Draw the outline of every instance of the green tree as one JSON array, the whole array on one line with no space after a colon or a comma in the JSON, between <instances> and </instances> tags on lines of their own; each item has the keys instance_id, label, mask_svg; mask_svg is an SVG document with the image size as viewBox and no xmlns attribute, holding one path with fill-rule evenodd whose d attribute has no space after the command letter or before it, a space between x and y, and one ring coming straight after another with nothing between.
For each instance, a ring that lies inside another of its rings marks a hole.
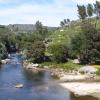
<instances>
[{"instance_id":1,"label":"green tree","mask_svg":"<svg viewBox=\"0 0 100 100\"><path fill-rule=\"evenodd\" d=\"M92 15L93 17L93 12L94 10L92 4L88 4L87 7L87 13L89 17L90 19Z\"/></svg>"},{"instance_id":2,"label":"green tree","mask_svg":"<svg viewBox=\"0 0 100 100\"><path fill-rule=\"evenodd\" d=\"M51 58L53 62L62 63L66 62L68 57L68 49L66 45L64 44L53 44L49 46L48 49L49 53L52 54Z\"/></svg>"},{"instance_id":3,"label":"green tree","mask_svg":"<svg viewBox=\"0 0 100 100\"><path fill-rule=\"evenodd\" d=\"M99 1L95 1L97 2L94 4L94 13L98 16L100 16L100 2Z\"/></svg>"},{"instance_id":4,"label":"green tree","mask_svg":"<svg viewBox=\"0 0 100 100\"><path fill-rule=\"evenodd\" d=\"M60 24L61 27L65 27L63 26L65 25L63 21L61 21Z\"/></svg>"},{"instance_id":5,"label":"green tree","mask_svg":"<svg viewBox=\"0 0 100 100\"><path fill-rule=\"evenodd\" d=\"M5 58L9 55L8 54L7 50L4 44L2 43L0 43L0 60Z\"/></svg>"},{"instance_id":6,"label":"green tree","mask_svg":"<svg viewBox=\"0 0 100 100\"><path fill-rule=\"evenodd\" d=\"M63 27L68 26L69 28L70 20L71 19L64 19L64 20L60 22L60 26Z\"/></svg>"},{"instance_id":7,"label":"green tree","mask_svg":"<svg viewBox=\"0 0 100 100\"><path fill-rule=\"evenodd\" d=\"M96 18L95 27L97 26L97 22L100 16L100 2L99 1L95 1L97 2L94 4L94 13L96 14Z\"/></svg>"},{"instance_id":8,"label":"green tree","mask_svg":"<svg viewBox=\"0 0 100 100\"><path fill-rule=\"evenodd\" d=\"M82 6L78 5L77 4L78 10L78 12L79 18L83 20L86 19L87 15L86 10L86 8L83 4Z\"/></svg>"},{"instance_id":9,"label":"green tree","mask_svg":"<svg viewBox=\"0 0 100 100\"><path fill-rule=\"evenodd\" d=\"M36 41L32 44L33 43L28 43L27 48L27 50L26 55L28 60L35 63L40 63L44 61L45 51L45 46L43 42L41 41Z\"/></svg>"},{"instance_id":10,"label":"green tree","mask_svg":"<svg viewBox=\"0 0 100 100\"><path fill-rule=\"evenodd\" d=\"M81 33L75 37L74 38L72 41L72 47L73 47L72 49L75 55L76 52L76 56L79 57L81 62L84 63L95 63L99 61L100 57L100 31L96 30L94 26L90 23L83 23L81 29L82 29L82 33Z\"/></svg>"},{"instance_id":11,"label":"green tree","mask_svg":"<svg viewBox=\"0 0 100 100\"><path fill-rule=\"evenodd\" d=\"M36 33L42 36L43 38L44 40L48 34L48 30L46 26L45 28L40 21L37 21L35 25L36 29Z\"/></svg>"}]
</instances>

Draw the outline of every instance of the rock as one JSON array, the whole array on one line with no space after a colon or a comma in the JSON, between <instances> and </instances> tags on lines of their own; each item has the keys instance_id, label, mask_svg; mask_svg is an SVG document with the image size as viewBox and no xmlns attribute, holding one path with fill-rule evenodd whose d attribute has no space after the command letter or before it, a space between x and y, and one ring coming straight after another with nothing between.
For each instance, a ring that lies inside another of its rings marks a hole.
<instances>
[{"instance_id":1,"label":"rock","mask_svg":"<svg viewBox=\"0 0 100 100\"><path fill-rule=\"evenodd\" d=\"M95 74L97 70L95 67L87 65L88 66L85 66L79 69L80 72L88 73Z\"/></svg>"},{"instance_id":2,"label":"rock","mask_svg":"<svg viewBox=\"0 0 100 100\"><path fill-rule=\"evenodd\" d=\"M80 63L78 59L74 59L73 62L73 63L78 64Z\"/></svg>"},{"instance_id":3,"label":"rock","mask_svg":"<svg viewBox=\"0 0 100 100\"><path fill-rule=\"evenodd\" d=\"M10 62L10 59L3 59L5 60L1 60L2 65L3 64L6 64Z\"/></svg>"},{"instance_id":4,"label":"rock","mask_svg":"<svg viewBox=\"0 0 100 100\"><path fill-rule=\"evenodd\" d=\"M3 64L6 64L6 61L5 60L1 60L2 65Z\"/></svg>"},{"instance_id":5,"label":"rock","mask_svg":"<svg viewBox=\"0 0 100 100\"><path fill-rule=\"evenodd\" d=\"M32 64L32 67L39 67L39 64Z\"/></svg>"},{"instance_id":6,"label":"rock","mask_svg":"<svg viewBox=\"0 0 100 100\"><path fill-rule=\"evenodd\" d=\"M46 69L50 68L48 66L44 66L45 70Z\"/></svg>"},{"instance_id":7,"label":"rock","mask_svg":"<svg viewBox=\"0 0 100 100\"><path fill-rule=\"evenodd\" d=\"M23 84L18 84L14 86L17 88L23 88Z\"/></svg>"}]
</instances>

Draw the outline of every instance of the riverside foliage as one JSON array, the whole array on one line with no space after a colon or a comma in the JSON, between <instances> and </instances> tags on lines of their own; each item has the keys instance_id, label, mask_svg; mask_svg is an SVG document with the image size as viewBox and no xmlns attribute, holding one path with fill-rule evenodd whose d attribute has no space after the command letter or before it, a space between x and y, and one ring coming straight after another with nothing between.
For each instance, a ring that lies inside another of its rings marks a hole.
<instances>
[{"instance_id":1,"label":"riverside foliage","mask_svg":"<svg viewBox=\"0 0 100 100\"><path fill-rule=\"evenodd\" d=\"M78 21L70 21L70 19L64 19L64 20L61 24L62 27L54 31L48 31L47 27L44 27L41 22L37 21L35 25L36 30L34 31L36 32L21 33L17 33L5 27L1 27L0 30L0 59L4 58L9 53L15 50L19 51L23 51L22 52L24 56L29 62L38 63L44 62L48 60L51 63L66 63L72 59L79 59L81 63L85 64L96 63L100 63L100 21L99 16L100 18L100 2L96 1L95 5L89 4L87 6L81 5L77 5L78 9L78 13L80 20ZM93 14L97 15L95 16L97 17L93 17ZM63 24L64 22L64 26Z\"/></svg>"}]
</instances>

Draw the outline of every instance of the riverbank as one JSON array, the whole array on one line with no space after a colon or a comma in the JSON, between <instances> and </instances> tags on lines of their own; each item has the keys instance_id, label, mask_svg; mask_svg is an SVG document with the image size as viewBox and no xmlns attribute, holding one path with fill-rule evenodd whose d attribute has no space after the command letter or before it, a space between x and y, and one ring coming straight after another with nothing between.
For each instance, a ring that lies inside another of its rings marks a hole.
<instances>
[{"instance_id":1,"label":"riverbank","mask_svg":"<svg viewBox=\"0 0 100 100\"><path fill-rule=\"evenodd\" d=\"M42 67L37 64L34 64L30 63L30 64L26 62L26 64L24 61L24 68L33 72L34 73L36 73L42 71L49 71L51 72L51 76L58 76L59 78L59 80L58 81L61 86L73 93L78 96L84 96L91 95L89 96L99 97L95 94L94 96L94 93L100 93L100 77L95 75L96 74L83 74L83 75L76 71L72 71L66 72L62 69L57 68L53 69L55 68L50 68L47 66ZM99 98L100 100L100 97Z\"/></svg>"},{"instance_id":2,"label":"riverbank","mask_svg":"<svg viewBox=\"0 0 100 100\"><path fill-rule=\"evenodd\" d=\"M68 83L60 83L61 86L67 89L73 93L76 95L74 96L84 96L88 95L96 97L100 99L100 96L95 95L98 94L96 93L100 94L100 82L97 83L97 82L90 83L82 82L83 83L79 82L71 82L73 83L70 82Z\"/></svg>"},{"instance_id":3,"label":"riverbank","mask_svg":"<svg viewBox=\"0 0 100 100\"><path fill-rule=\"evenodd\" d=\"M91 81L100 82L100 77L95 74L96 73L91 74L91 73L82 74L77 70L66 70L62 68L56 68L58 67L54 68L49 66L43 66L40 64L36 64L30 63L26 61L23 62L23 67L27 70L31 71L31 72L35 73L43 71L49 71L51 74L51 76L55 76L58 77L60 82L71 82L75 81L73 82L77 81L75 82L80 81L88 81L91 82L89 81L93 82Z\"/></svg>"}]
</instances>

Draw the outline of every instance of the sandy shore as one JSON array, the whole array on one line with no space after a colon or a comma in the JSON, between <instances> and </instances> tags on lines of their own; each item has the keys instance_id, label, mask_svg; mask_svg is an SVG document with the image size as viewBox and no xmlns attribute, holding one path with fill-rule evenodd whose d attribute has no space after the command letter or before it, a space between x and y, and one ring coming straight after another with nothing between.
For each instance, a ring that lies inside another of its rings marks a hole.
<instances>
[{"instance_id":1,"label":"sandy shore","mask_svg":"<svg viewBox=\"0 0 100 100\"><path fill-rule=\"evenodd\" d=\"M97 82L92 83L88 83L82 82L83 83L79 82L75 82L69 83L71 82L67 83L60 83L61 86L67 89L72 92L76 95L82 96L89 95L96 97L98 97L100 100L100 96L99 96L95 94L100 94L100 82L96 83Z\"/></svg>"}]
</instances>

